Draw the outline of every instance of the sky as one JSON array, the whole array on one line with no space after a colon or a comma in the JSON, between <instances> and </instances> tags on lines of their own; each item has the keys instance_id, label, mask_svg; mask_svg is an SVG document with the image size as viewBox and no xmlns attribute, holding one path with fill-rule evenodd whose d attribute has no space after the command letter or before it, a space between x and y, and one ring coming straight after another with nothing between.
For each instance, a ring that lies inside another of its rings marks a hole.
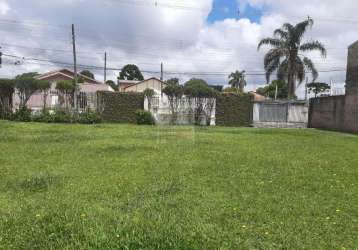
<instances>
[{"instance_id":1,"label":"sky","mask_svg":"<svg viewBox=\"0 0 358 250\"><path fill-rule=\"evenodd\" d=\"M72 61L71 24L75 24L79 69L85 69L90 67L98 80L103 80L104 51L108 54L108 79L115 80L123 66L130 63L138 65L146 77L159 76L161 61L164 66L164 79L178 77L183 82L193 77L202 78L211 84L227 85L229 73L236 70L245 70L247 74L248 90L253 90L267 83L263 74L263 57L268 47L258 51L257 46L260 39L272 36L274 30L286 22L294 24L304 20L309 16L315 20L314 26L306 34L305 41L318 40L324 43L328 51L328 56L324 59L316 53L307 54L315 63L320 72L319 81L334 82L341 86L344 82L348 46L358 39L358 35L356 11L358 3L354 0L301 0L298 7L297 1L277 0L98 0L0 0L0 46L4 54L17 57L4 56L0 77L12 77L18 74L30 71L44 72L65 67L71 68ZM302 95L302 85L298 92Z\"/></svg>"}]
</instances>

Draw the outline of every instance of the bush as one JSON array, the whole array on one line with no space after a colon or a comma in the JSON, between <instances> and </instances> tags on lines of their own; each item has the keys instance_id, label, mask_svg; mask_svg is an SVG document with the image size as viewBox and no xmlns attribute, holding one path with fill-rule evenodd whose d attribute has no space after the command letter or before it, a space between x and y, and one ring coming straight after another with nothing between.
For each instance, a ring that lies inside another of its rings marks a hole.
<instances>
[{"instance_id":1,"label":"bush","mask_svg":"<svg viewBox=\"0 0 358 250\"><path fill-rule=\"evenodd\" d=\"M72 123L74 120L72 114L69 112L68 111L56 110L54 114L52 114L54 124L55 123Z\"/></svg>"},{"instance_id":2,"label":"bush","mask_svg":"<svg viewBox=\"0 0 358 250\"><path fill-rule=\"evenodd\" d=\"M102 121L101 116L96 113L96 112L89 111L84 113L79 114L78 121L76 122L83 124L92 124L101 123Z\"/></svg>"},{"instance_id":3,"label":"bush","mask_svg":"<svg viewBox=\"0 0 358 250\"><path fill-rule=\"evenodd\" d=\"M37 122L49 123L53 122L54 118L54 117L48 110L44 110L32 116L32 121Z\"/></svg>"},{"instance_id":4,"label":"bush","mask_svg":"<svg viewBox=\"0 0 358 250\"><path fill-rule=\"evenodd\" d=\"M11 115L10 120L22 122L31 122L32 120L32 113L31 109L26 108L28 107L24 107L17 110Z\"/></svg>"},{"instance_id":5,"label":"bush","mask_svg":"<svg viewBox=\"0 0 358 250\"><path fill-rule=\"evenodd\" d=\"M138 110L135 114L136 114L137 124L140 125L155 125L155 120L151 113L147 111L142 110Z\"/></svg>"}]
</instances>

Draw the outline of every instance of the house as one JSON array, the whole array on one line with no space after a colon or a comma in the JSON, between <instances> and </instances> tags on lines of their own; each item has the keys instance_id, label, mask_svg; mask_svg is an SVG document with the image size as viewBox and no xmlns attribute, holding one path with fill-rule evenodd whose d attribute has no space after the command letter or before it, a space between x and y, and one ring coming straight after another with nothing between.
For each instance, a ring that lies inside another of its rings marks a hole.
<instances>
[{"instance_id":1,"label":"house","mask_svg":"<svg viewBox=\"0 0 358 250\"><path fill-rule=\"evenodd\" d=\"M66 69L59 70L53 71L35 77L40 80L45 80L51 82L51 88L48 96L46 102L49 107L53 107L58 105L58 93L56 87L57 82L67 80L74 80L74 72L70 70ZM98 91L109 91L113 92L114 90L109 86L101 82L80 74L77 75L82 78L84 82L79 84L80 92L86 95L94 95ZM44 102L42 93L36 93L32 95L27 104L28 107L34 110L38 110L43 108L43 104ZM19 99L17 95L15 95L14 100L14 106L18 107L19 103Z\"/></svg>"},{"instance_id":2,"label":"house","mask_svg":"<svg viewBox=\"0 0 358 250\"><path fill-rule=\"evenodd\" d=\"M164 89L167 84L164 82L154 77L153 77L146 80L138 82L134 82L122 88L123 90L123 92L143 92L146 88L153 89L156 93L157 94L161 94L163 89Z\"/></svg>"},{"instance_id":3,"label":"house","mask_svg":"<svg viewBox=\"0 0 358 250\"><path fill-rule=\"evenodd\" d=\"M130 86L134 85L140 82L141 81L129 80L120 80L119 78L118 83L118 88L119 92L125 92L125 88L129 87Z\"/></svg>"}]
</instances>

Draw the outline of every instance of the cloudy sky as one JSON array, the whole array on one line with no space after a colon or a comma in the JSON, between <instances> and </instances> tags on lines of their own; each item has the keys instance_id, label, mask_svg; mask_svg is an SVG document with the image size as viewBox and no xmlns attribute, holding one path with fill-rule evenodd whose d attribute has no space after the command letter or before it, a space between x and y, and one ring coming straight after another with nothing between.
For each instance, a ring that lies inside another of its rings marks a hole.
<instances>
[{"instance_id":1,"label":"cloudy sky","mask_svg":"<svg viewBox=\"0 0 358 250\"><path fill-rule=\"evenodd\" d=\"M9 77L28 71L44 72L63 67L69 67L72 62L71 46L71 23L75 24L77 37L78 63L84 68L90 66L98 79L103 79L104 52L108 53L109 78L114 80L119 73L118 69L129 63L135 63L144 71L146 76L159 76L160 62L164 63L165 78L178 77L183 81L193 77L205 78L210 84L226 85L228 73L235 70L246 70L250 91L265 83L263 72L263 55L266 50L256 51L259 39L272 35L272 31L286 22L296 23L310 16L315 20L315 24L306 36L306 40L321 40L328 48L328 57L323 59L317 54L310 54L321 72L319 81L345 82L347 47L358 39L358 18L356 14L358 3L354 0L303 0L299 1L273 0L93 0L0 0L0 44L3 54L21 57L3 57L4 64L0 71L0 77ZM53 62L69 63L59 65Z\"/></svg>"}]
</instances>

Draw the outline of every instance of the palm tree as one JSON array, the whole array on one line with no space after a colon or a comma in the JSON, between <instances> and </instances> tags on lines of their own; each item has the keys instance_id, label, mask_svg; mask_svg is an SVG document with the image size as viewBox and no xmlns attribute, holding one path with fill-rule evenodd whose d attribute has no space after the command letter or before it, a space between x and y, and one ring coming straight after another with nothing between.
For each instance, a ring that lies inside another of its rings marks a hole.
<instances>
[{"instance_id":1,"label":"palm tree","mask_svg":"<svg viewBox=\"0 0 358 250\"><path fill-rule=\"evenodd\" d=\"M245 78L245 71L238 71L231 73L229 76L229 83L232 87L233 88L239 88L241 92L244 92L244 89L247 84Z\"/></svg>"},{"instance_id":2,"label":"palm tree","mask_svg":"<svg viewBox=\"0 0 358 250\"><path fill-rule=\"evenodd\" d=\"M301 84L305 78L306 73L310 72L312 75L313 81L317 79L318 75L318 72L312 60L300 53L308 52L318 50L323 58L326 56L326 50L323 44L318 41L314 41L302 43L302 40L308 28L313 26L314 21L310 17L307 20L297 24L294 26L289 23L284 24L281 29L274 30L274 38L266 38L261 40L258 46L258 50L264 45L269 45L272 47L265 56L264 61L264 65L266 73L267 82L269 82L271 75L276 71L278 80L286 80L288 84L288 95L289 99L295 98L296 82Z\"/></svg>"}]
</instances>

